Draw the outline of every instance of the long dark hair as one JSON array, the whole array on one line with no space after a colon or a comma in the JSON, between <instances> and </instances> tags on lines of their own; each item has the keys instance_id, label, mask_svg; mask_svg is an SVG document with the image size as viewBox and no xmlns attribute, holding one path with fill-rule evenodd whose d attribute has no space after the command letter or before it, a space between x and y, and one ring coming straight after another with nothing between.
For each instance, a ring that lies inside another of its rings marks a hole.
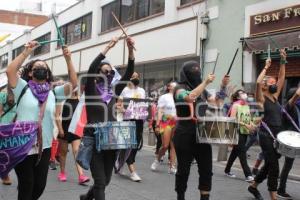
<instances>
[{"instance_id":1,"label":"long dark hair","mask_svg":"<svg viewBox=\"0 0 300 200\"><path fill-rule=\"evenodd\" d=\"M242 92L246 92L244 90L240 89L237 90L233 93L231 97L233 103L234 102L239 100L239 93Z\"/></svg>"},{"instance_id":2,"label":"long dark hair","mask_svg":"<svg viewBox=\"0 0 300 200\"><path fill-rule=\"evenodd\" d=\"M45 63L47 68L48 77L46 81L49 83L54 81L54 78L52 73L49 67L45 61L38 59L34 60L33 60L29 62L22 68L21 73L21 78L28 82L28 81L33 79L31 78L33 77L29 76L29 74L32 70L33 66L36 62L40 61Z\"/></svg>"}]
</instances>

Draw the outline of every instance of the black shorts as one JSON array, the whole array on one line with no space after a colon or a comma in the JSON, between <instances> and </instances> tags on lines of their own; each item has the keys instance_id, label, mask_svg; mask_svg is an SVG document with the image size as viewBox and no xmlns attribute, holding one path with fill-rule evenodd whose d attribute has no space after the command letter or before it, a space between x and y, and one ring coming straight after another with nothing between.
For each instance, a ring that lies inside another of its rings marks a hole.
<instances>
[{"instance_id":1,"label":"black shorts","mask_svg":"<svg viewBox=\"0 0 300 200\"><path fill-rule=\"evenodd\" d=\"M81 138L79 136L69 132L68 132L64 134L64 137L62 137L58 136L59 139L67 141L69 143L71 143L76 140L80 140Z\"/></svg>"}]
</instances>

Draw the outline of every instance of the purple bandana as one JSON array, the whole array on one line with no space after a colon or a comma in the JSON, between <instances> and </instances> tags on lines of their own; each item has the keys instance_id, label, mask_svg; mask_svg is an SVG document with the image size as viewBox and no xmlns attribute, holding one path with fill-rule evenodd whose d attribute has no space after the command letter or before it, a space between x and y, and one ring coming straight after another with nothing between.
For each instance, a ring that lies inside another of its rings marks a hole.
<instances>
[{"instance_id":1,"label":"purple bandana","mask_svg":"<svg viewBox=\"0 0 300 200\"><path fill-rule=\"evenodd\" d=\"M37 83L31 80L28 83L30 89L33 94L38 100L40 104L44 103L47 99L50 89L50 84L46 82L47 83Z\"/></svg>"},{"instance_id":2,"label":"purple bandana","mask_svg":"<svg viewBox=\"0 0 300 200\"><path fill-rule=\"evenodd\" d=\"M112 88L111 86L105 87L104 83L102 82L98 83L97 82L96 87L97 91L100 96L102 100L108 104L112 98L113 97L113 93Z\"/></svg>"},{"instance_id":3,"label":"purple bandana","mask_svg":"<svg viewBox=\"0 0 300 200\"><path fill-rule=\"evenodd\" d=\"M38 126L36 122L17 122L12 124L4 125L0 125L0 177L2 178L8 175L9 171L11 171L16 165L24 160L31 149L36 137L37 133Z\"/></svg>"}]
</instances>

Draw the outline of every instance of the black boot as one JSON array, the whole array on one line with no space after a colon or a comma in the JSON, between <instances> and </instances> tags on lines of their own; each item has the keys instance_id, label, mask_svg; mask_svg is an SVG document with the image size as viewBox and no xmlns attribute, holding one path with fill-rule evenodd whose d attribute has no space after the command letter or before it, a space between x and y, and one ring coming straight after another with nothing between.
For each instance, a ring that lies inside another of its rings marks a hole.
<instances>
[{"instance_id":1,"label":"black boot","mask_svg":"<svg viewBox=\"0 0 300 200\"><path fill-rule=\"evenodd\" d=\"M90 187L89 191L85 194L81 195L80 196L80 200L93 200L94 199L93 188L94 187Z\"/></svg>"},{"instance_id":2,"label":"black boot","mask_svg":"<svg viewBox=\"0 0 300 200\"><path fill-rule=\"evenodd\" d=\"M185 194L183 193L177 193L177 200L185 200Z\"/></svg>"}]
</instances>

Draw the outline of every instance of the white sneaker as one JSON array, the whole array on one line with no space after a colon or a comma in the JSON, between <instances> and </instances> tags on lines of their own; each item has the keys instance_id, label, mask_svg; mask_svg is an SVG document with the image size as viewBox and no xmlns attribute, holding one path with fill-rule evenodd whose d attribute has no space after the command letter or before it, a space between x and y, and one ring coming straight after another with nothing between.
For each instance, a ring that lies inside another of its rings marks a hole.
<instances>
[{"instance_id":1,"label":"white sneaker","mask_svg":"<svg viewBox=\"0 0 300 200\"><path fill-rule=\"evenodd\" d=\"M246 182L250 182L254 181L254 177L252 176L248 176L245 180Z\"/></svg>"},{"instance_id":2,"label":"white sneaker","mask_svg":"<svg viewBox=\"0 0 300 200\"><path fill-rule=\"evenodd\" d=\"M231 178L236 178L236 175L230 172L229 173L225 173L225 175Z\"/></svg>"},{"instance_id":3,"label":"white sneaker","mask_svg":"<svg viewBox=\"0 0 300 200\"><path fill-rule=\"evenodd\" d=\"M126 173L123 166L119 171L118 174L122 176L126 176Z\"/></svg>"},{"instance_id":4,"label":"white sneaker","mask_svg":"<svg viewBox=\"0 0 300 200\"><path fill-rule=\"evenodd\" d=\"M159 165L159 161L156 159L155 159L151 166L151 169L152 171L156 171Z\"/></svg>"},{"instance_id":5,"label":"white sneaker","mask_svg":"<svg viewBox=\"0 0 300 200\"><path fill-rule=\"evenodd\" d=\"M141 179L137 173L136 172L132 172L130 176L130 179L135 182L140 182L141 180Z\"/></svg>"},{"instance_id":6,"label":"white sneaker","mask_svg":"<svg viewBox=\"0 0 300 200\"><path fill-rule=\"evenodd\" d=\"M168 173L170 174L174 174L175 175L177 171L177 168L175 166L171 166L171 168L169 168Z\"/></svg>"}]
</instances>

